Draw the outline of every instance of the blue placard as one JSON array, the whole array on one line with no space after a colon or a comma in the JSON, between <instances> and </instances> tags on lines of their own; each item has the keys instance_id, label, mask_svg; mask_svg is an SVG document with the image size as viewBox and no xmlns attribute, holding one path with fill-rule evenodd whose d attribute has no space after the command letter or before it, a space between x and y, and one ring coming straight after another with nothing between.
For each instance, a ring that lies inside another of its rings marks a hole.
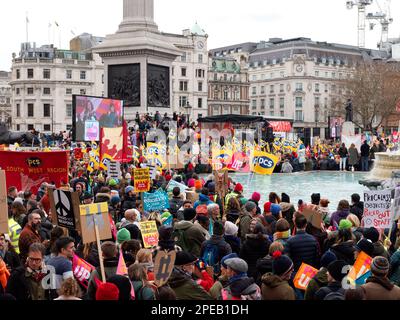
<instances>
[{"instance_id":1,"label":"blue placard","mask_svg":"<svg viewBox=\"0 0 400 320\"><path fill-rule=\"evenodd\" d=\"M149 212L156 211L160 211L165 209L169 209L169 201L168 194L162 191L158 191L154 193L144 193L144 210Z\"/></svg>"}]
</instances>

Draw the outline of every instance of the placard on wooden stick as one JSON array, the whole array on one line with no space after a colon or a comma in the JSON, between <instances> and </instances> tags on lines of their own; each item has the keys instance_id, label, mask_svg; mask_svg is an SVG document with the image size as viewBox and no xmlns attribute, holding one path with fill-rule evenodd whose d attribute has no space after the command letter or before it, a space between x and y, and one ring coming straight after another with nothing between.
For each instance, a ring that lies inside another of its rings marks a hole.
<instances>
[{"instance_id":1,"label":"placard on wooden stick","mask_svg":"<svg viewBox=\"0 0 400 320\"><path fill-rule=\"evenodd\" d=\"M99 240L104 240L112 238L111 229L110 223L108 215L108 203L94 203L96 204L82 205L79 206L80 212L80 223L82 235L82 239L84 244L94 242L96 241L96 237L95 226L98 226Z\"/></svg>"},{"instance_id":2,"label":"placard on wooden stick","mask_svg":"<svg viewBox=\"0 0 400 320\"><path fill-rule=\"evenodd\" d=\"M8 211L7 198L6 177L5 172L4 170L0 170L0 233L9 233L8 224Z\"/></svg>"}]
</instances>

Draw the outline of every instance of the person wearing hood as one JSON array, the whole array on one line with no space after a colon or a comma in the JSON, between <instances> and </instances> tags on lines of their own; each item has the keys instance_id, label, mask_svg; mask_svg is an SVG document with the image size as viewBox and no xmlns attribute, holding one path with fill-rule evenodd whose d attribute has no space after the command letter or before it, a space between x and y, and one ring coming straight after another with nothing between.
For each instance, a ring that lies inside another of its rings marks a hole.
<instances>
[{"instance_id":1,"label":"person wearing hood","mask_svg":"<svg viewBox=\"0 0 400 320\"><path fill-rule=\"evenodd\" d=\"M233 223L229 221L226 221L224 225L225 232L224 237L225 241L231 246L232 252L238 254L240 253L241 241L239 237L238 236L238 226Z\"/></svg>"},{"instance_id":2,"label":"person wearing hood","mask_svg":"<svg viewBox=\"0 0 400 320\"><path fill-rule=\"evenodd\" d=\"M247 273L248 269L248 265L246 261L240 258L231 258L224 261L227 266L227 275L229 279L227 286L221 290L221 296L222 300L261 300L261 291L259 287L255 282L253 278L248 277Z\"/></svg>"},{"instance_id":3,"label":"person wearing hood","mask_svg":"<svg viewBox=\"0 0 400 320\"><path fill-rule=\"evenodd\" d=\"M104 188L101 188L100 192L95 195L95 199L94 203L98 203L107 202L109 206L110 205L111 199L111 192L110 188L106 187L102 187Z\"/></svg>"},{"instance_id":4,"label":"person wearing hood","mask_svg":"<svg viewBox=\"0 0 400 320\"><path fill-rule=\"evenodd\" d=\"M321 214L322 220L323 221L325 225L329 225L331 220L331 214L329 211L329 203L330 203L328 199L321 199L319 203L318 210L319 213Z\"/></svg>"},{"instance_id":5,"label":"person wearing hood","mask_svg":"<svg viewBox=\"0 0 400 320\"><path fill-rule=\"evenodd\" d=\"M290 203L290 198L286 193L282 193L281 196L281 200L280 204L282 216L284 218L287 220L290 226L290 230L293 230L294 228L293 219L293 215L296 210L295 209L294 205Z\"/></svg>"},{"instance_id":6,"label":"person wearing hood","mask_svg":"<svg viewBox=\"0 0 400 320\"><path fill-rule=\"evenodd\" d=\"M369 277L364 285L361 286L365 292L366 300L400 300L400 288L392 283L388 280L388 275L390 266L389 261L385 257L377 256L372 260L371 269L372 276Z\"/></svg>"},{"instance_id":7,"label":"person wearing hood","mask_svg":"<svg viewBox=\"0 0 400 320\"><path fill-rule=\"evenodd\" d=\"M255 220L255 225L253 229L250 228L250 233L246 235L246 239L243 244L240 252L239 256L247 262L248 266L248 275L251 277L256 278L257 274L256 263L257 265L257 260L263 257L268 253L271 242L269 240L262 225Z\"/></svg>"},{"instance_id":8,"label":"person wearing hood","mask_svg":"<svg viewBox=\"0 0 400 320\"><path fill-rule=\"evenodd\" d=\"M350 212L350 206L347 200L341 200L338 205L337 210L337 211L332 214L331 218L331 222L330 224L337 229L339 228L339 224L342 219L346 219Z\"/></svg>"},{"instance_id":9,"label":"person wearing hood","mask_svg":"<svg viewBox=\"0 0 400 320\"><path fill-rule=\"evenodd\" d=\"M184 221L177 222L174 226L174 237L177 245L186 251L198 257L200 256L201 247L202 243L206 240L204 235L201 229L193 223L196 216L196 211L192 208L188 208L183 211Z\"/></svg>"},{"instance_id":10,"label":"person wearing hood","mask_svg":"<svg viewBox=\"0 0 400 320\"><path fill-rule=\"evenodd\" d=\"M134 187L132 186L127 186L124 191L125 191L123 200L122 205L122 211L124 212L127 210L131 209L136 208L136 197L134 191Z\"/></svg>"},{"instance_id":11,"label":"person wearing hood","mask_svg":"<svg viewBox=\"0 0 400 320\"><path fill-rule=\"evenodd\" d=\"M373 253L371 257L382 256L386 258L386 259L390 259L390 255L388 251L386 249L383 244L380 240L380 236L379 232L376 228L372 227L369 228L364 230L364 238L368 239L373 243L374 249Z\"/></svg>"},{"instance_id":12,"label":"person wearing hood","mask_svg":"<svg viewBox=\"0 0 400 320\"><path fill-rule=\"evenodd\" d=\"M328 265L327 270L328 270L327 274L328 284L320 288L315 294L315 300L344 300L345 291L342 285L342 281L347 274L345 271L348 265L345 261L341 260L335 260Z\"/></svg>"},{"instance_id":13,"label":"person wearing hood","mask_svg":"<svg viewBox=\"0 0 400 320\"><path fill-rule=\"evenodd\" d=\"M196 208L201 207L203 208L204 206L206 207L210 204L214 203L214 202L210 200L208 195L209 193L208 189L207 188L203 188L201 191L201 193L199 195L199 200L197 200L194 204L193 208L195 209L197 213L207 214L209 212L202 212L204 211L199 212L200 208L199 209L199 210Z\"/></svg>"},{"instance_id":14,"label":"person wearing hood","mask_svg":"<svg viewBox=\"0 0 400 320\"><path fill-rule=\"evenodd\" d=\"M288 282L291 278L294 269L292 260L287 256L283 255L281 251L274 251L272 258L273 258L272 265L272 273L268 273L263 275L262 280L262 285L261 289L263 300L296 300L295 292Z\"/></svg>"},{"instance_id":15,"label":"person wearing hood","mask_svg":"<svg viewBox=\"0 0 400 320\"><path fill-rule=\"evenodd\" d=\"M338 260L337 259L336 255L332 252L328 251L322 256L320 261L321 267L317 273L311 280L308 285L305 291L305 292L304 300L316 300L315 294L320 288L325 287L328 285L328 268L327 270L328 265L334 261Z\"/></svg>"},{"instance_id":16,"label":"person wearing hood","mask_svg":"<svg viewBox=\"0 0 400 320\"><path fill-rule=\"evenodd\" d=\"M338 260L343 260L349 265L353 265L355 261L354 258L355 245L354 240L355 238L351 230L351 222L346 219L340 220L339 229L335 243L330 249L333 253L337 256Z\"/></svg>"},{"instance_id":17,"label":"person wearing hood","mask_svg":"<svg viewBox=\"0 0 400 320\"><path fill-rule=\"evenodd\" d=\"M198 259L192 254L188 252L182 251L176 252L175 266L169 279L167 283L175 293L177 300L211 300L211 296L194 280L192 276L194 272L195 264Z\"/></svg>"}]
</instances>

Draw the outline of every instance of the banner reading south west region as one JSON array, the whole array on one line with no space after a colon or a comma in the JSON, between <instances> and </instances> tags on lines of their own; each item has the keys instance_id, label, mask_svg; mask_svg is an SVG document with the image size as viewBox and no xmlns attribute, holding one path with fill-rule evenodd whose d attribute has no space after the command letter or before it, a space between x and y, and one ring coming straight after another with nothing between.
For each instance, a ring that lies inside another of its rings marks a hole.
<instances>
[{"instance_id":1,"label":"banner reading south west region","mask_svg":"<svg viewBox=\"0 0 400 320\"><path fill-rule=\"evenodd\" d=\"M62 184L68 183L69 155L69 151L37 152L24 152L0 151L0 167L5 171L6 175L7 188L13 186L22 191L29 190L34 193L36 193L43 182L49 183L54 182L57 188L61 187Z\"/></svg>"}]
</instances>

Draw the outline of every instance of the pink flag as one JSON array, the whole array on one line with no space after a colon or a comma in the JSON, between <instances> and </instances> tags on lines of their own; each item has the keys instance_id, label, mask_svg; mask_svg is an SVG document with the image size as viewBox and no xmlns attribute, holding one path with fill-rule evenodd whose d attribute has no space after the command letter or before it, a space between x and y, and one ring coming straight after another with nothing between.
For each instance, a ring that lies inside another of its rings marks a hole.
<instances>
[{"instance_id":1,"label":"pink flag","mask_svg":"<svg viewBox=\"0 0 400 320\"><path fill-rule=\"evenodd\" d=\"M90 264L76 255L77 254L74 254L72 266L74 276L76 279L83 287L88 288L88 283L91 273L91 272L95 270L95 267Z\"/></svg>"},{"instance_id":2,"label":"pink flag","mask_svg":"<svg viewBox=\"0 0 400 320\"><path fill-rule=\"evenodd\" d=\"M120 254L116 273L117 275L128 276L128 272L125 261L124 259L122 250L120 250ZM135 292L132 283L131 284L131 292L130 292L132 301L133 300L135 300Z\"/></svg>"}]
</instances>

